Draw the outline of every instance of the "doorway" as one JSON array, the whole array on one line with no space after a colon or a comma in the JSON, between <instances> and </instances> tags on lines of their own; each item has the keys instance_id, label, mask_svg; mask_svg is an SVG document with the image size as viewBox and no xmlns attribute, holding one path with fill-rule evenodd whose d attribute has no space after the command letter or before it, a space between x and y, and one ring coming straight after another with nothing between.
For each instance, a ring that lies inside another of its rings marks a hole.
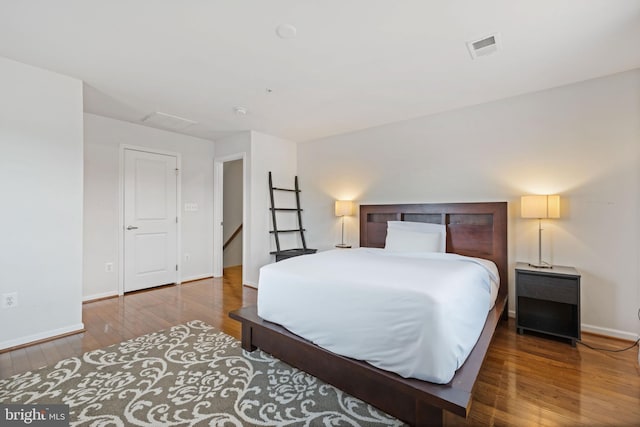
<instances>
[{"instance_id":1,"label":"doorway","mask_svg":"<svg viewBox=\"0 0 640 427\"><path fill-rule=\"evenodd\" d=\"M127 147L123 149L122 172L122 272L123 282L121 288L123 292L128 292L166 284L178 283L178 202L179 160L177 154L149 151L144 149Z\"/></svg>"},{"instance_id":2,"label":"doorway","mask_svg":"<svg viewBox=\"0 0 640 427\"><path fill-rule=\"evenodd\" d=\"M243 152L214 159L214 249L213 272L214 277L222 277L225 264L225 252L224 245L242 223L242 227L226 248L233 244L240 246L242 271L242 277L246 277L245 272L247 261L249 226L247 207L247 179L246 154ZM228 196L232 196L234 207L230 209L226 206ZM237 258L231 256L226 259L227 265L237 262ZM232 183L224 182L228 180ZM238 208L240 213L238 216Z\"/></svg>"},{"instance_id":3,"label":"doorway","mask_svg":"<svg viewBox=\"0 0 640 427\"><path fill-rule=\"evenodd\" d=\"M243 225L243 163L242 159L228 161L223 163L223 262L223 268L241 266L243 249L242 243Z\"/></svg>"}]
</instances>

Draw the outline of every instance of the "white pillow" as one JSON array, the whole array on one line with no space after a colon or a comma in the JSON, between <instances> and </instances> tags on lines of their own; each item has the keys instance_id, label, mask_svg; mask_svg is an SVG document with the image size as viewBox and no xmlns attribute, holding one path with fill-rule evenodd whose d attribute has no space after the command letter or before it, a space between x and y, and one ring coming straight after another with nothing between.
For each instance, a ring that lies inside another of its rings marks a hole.
<instances>
[{"instance_id":1,"label":"white pillow","mask_svg":"<svg viewBox=\"0 0 640 427\"><path fill-rule=\"evenodd\" d=\"M425 243L415 243L408 241L404 242L410 247L424 247L431 248L428 252L446 252L446 226L442 224L425 223L421 222L397 221L388 221L387 234L387 238L392 230L399 230L409 232L424 234L436 234L437 238L434 236L424 237L427 241L431 241L435 247ZM416 236L411 239L407 234L402 237L397 238L393 235L392 240L398 240L398 242L402 242L404 240L420 239L420 236ZM400 247L394 242L392 242L395 251L401 251Z\"/></svg>"},{"instance_id":2,"label":"white pillow","mask_svg":"<svg viewBox=\"0 0 640 427\"><path fill-rule=\"evenodd\" d=\"M446 234L446 229L445 225L441 224L427 223L421 222L399 221L387 221L388 228L401 229L420 232L425 232L430 233L437 232Z\"/></svg>"},{"instance_id":3,"label":"white pillow","mask_svg":"<svg viewBox=\"0 0 640 427\"><path fill-rule=\"evenodd\" d=\"M441 252L441 247L442 233L432 233L420 232L388 227L385 245L385 250L393 252Z\"/></svg>"}]
</instances>

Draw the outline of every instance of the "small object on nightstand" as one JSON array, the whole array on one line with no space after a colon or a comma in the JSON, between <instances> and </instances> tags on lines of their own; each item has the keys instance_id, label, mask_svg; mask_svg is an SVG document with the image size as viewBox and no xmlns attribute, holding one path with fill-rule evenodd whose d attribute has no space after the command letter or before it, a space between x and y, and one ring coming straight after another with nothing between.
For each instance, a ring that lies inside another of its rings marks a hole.
<instances>
[{"instance_id":1,"label":"small object on nightstand","mask_svg":"<svg viewBox=\"0 0 640 427\"><path fill-rule=\"evenodd\" d=\"M576 341L581 339L580 320L580 275L574 267L555 266L551 269L543 269L532 267L526 263L516 263L516 325L518 333L522 334L525 330L533 331L568 339L571 341L571 345L575 347Z\"/></svg>"},{"instance_id":2,"label":"small object on nightstand","mask_svg":"<svg viewBox=\"0 0 640 427\"><path fill-rule=\"evenodd\" d=\"M337 248L345 249L352 248L352 246L347 244L338 244L334 246Z\"/></svg>"}]
</instances>

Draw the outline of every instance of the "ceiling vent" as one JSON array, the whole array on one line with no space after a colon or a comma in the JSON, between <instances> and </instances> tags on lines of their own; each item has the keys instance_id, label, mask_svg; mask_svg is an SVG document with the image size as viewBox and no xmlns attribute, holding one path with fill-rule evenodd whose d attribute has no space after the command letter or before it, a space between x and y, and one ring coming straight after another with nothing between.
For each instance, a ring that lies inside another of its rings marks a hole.
<instances>
[{"instance_id":1,"label":"ceiling vent","mask_svg":"<svg viewBox=\"0 0 640 427\"><path fill-rule=\"evenodd\" d=\"M467 42L467 47L472 58L475 59L479 57L484 56L490 55L498 51L501 47L501 38L499 33L495 33Z\"/></svg>"},{"instance_id":2,"label":"ceiling vent","mask_svg":"<svg viewBox=\"0 0 640 427\"><path fill-rule=\"evenodd\" d=\"M142 123L143 122L149 125L160 127L165 129L177 131L178 130L183 130L190 126L196 124L197 122L191 120L168 114L160 112L155 112L142 119Z\"/></svg>"}]
</instances>

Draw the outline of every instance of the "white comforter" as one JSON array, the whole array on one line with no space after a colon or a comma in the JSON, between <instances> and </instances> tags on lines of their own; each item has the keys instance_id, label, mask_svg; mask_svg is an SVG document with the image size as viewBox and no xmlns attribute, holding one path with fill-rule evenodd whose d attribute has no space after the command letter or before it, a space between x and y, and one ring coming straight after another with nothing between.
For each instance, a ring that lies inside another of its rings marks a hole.
<instances>
[{"instance_id":1,"label":"white comforter","mask_svg":"<svg viewBox=\"0 0 640 427\"><path fill-rule=\"evenodd\" d=\"M264 319L278 324L324 348L338 354L367 362L374 366L404 376L437 383L448 383L473 348L483 328L487 315L495 300L498 278L497 268L491 261L442 253L391 253L382 249L360 248L348 250L339 249L289 259L261 267L258 294L258 315Z\"/></svg>"}]
</instances>

